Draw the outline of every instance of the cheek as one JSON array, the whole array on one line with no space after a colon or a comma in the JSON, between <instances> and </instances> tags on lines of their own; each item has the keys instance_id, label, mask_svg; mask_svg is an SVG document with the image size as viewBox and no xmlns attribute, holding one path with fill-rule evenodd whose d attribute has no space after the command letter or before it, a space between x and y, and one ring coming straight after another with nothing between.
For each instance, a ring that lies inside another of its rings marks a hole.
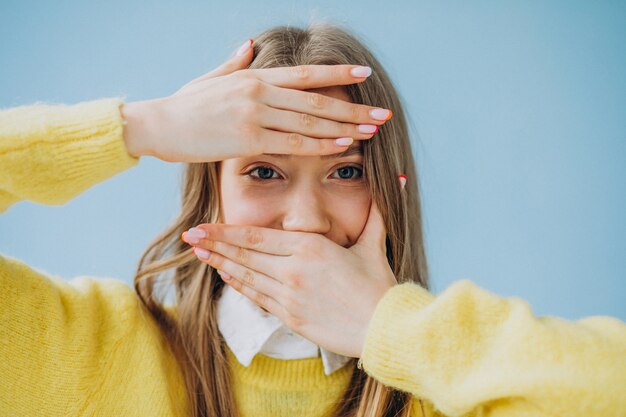
<instances>
[{"instance_id":1,"label":"cheek","mask_svg":"<svg viewBox=\"0 0 626 417\"><path fill-rule=\"evenodd\" d=\"M328 207L333 207L332 212L333 220L336 226L339 227L348 238L352 245L356 242L364 229L369 213L371 202L371 197L367 191L363 190L362 192L351 193L347 193L342 196L333 196L329 203Z\"/></svg>"},{"instance_id":2,"label":"cheek","mask_svg":"<svg viewBox=\"0 0 626 417\"><path fill-rule=\"evenodd\" d=\"M269 196L267 192L261 193L257 190L252 190L237 184L229 184L223 181L221 191L221 197L222 221L227 224L232 224L262 226L268 226L273 218L273 215L280 206L280 201L275 197Z\"/></svg>"}]
</instances>

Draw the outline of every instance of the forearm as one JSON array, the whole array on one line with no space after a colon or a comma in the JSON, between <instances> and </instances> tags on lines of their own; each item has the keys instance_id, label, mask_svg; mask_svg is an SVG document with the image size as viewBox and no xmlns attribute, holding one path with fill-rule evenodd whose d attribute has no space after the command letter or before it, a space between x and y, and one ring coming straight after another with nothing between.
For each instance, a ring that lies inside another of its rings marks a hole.
<instances>
[{"instance_id":1,"label":"forearm","mask_svg":"<svg viewBox=\"0 0 626 417\"><path fill-rule=\"evenodd\" d=\"M13 203L24 199L47 204L62 204L91 186L138 163L138 159L129 154L122 138L123 126L119 108L122 103L120 99L103 99L69 106L39 104L0 111L0 211L3 211Z\"/></svg>"}]
</instances>

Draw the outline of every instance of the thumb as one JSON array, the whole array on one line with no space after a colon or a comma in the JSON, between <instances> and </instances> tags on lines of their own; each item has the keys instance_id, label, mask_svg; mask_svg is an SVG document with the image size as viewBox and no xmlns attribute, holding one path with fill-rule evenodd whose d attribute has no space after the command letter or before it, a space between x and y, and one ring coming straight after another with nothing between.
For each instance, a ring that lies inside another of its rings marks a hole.
<instances>
[{"instance_id":1,"label":"thumb","mask_svg":"<svg viewBox=\"0 0 626 417\"><path fill-rule=\"evenodd\" d=\"M203 79L226 75L239 70L247 68L253 57L253 39L248 39L244 44L239 47L237 51L232 54L227 61L217 68L205 75L201 77Z\"/></svg>"},{"instance_id":2,"label":"thumb","mask_svg":"<svg viewBox=\"0 0 626 417\"><path fill-rule=\"evenodd\" d=\"M369 215L365 227L354 246L361 247L366 247L371 250L372 248L381 250L384 255L386 252L386 229L383 217L374 199L372 199Z\"/></svg>"}]
</instances>

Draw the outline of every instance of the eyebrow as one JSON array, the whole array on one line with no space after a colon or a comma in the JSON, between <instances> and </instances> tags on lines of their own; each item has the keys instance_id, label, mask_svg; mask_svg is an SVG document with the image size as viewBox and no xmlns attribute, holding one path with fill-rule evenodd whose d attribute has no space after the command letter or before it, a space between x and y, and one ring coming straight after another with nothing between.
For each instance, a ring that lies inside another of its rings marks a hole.
<instances>
[{"instance_id":1,"label":"eyebrow","mask_svg":"<svg viewBox=\"0 0 626 417\"><path fill-rule=\"evenodd\" d=\"M353 155L363 155L363 150L362 146L351 146L344 152L327 155L321 155L321 159L324 160L331 159L335 159L352 156ZM292 155L286 154L263 154L270 157L283 158L287 158Z\"/></svg>"}]
</instances>

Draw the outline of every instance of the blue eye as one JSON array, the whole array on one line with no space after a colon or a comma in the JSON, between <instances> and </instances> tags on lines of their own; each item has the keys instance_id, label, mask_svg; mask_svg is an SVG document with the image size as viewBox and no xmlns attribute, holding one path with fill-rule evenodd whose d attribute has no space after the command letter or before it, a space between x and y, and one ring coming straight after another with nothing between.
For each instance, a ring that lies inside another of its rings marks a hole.
<instances>
[{"instance_id":1,"label":"blue eye","mask_svg":"<svg viewBox=\"0 0 626 417\"><path fill-rule=\"evenodd\" d=\"M251 169L248 173L252 178L259 180L265 180L272 179L273 175L276 172L271 168L263 166L262 166ZM258 176L250 175L251 173L257 171L258 171Z\"/></svg>"},{"instance_id":2,"label":"blue eye","mask_svg":"<svg viewBox=\"0 0 626 417\"><path fill-rule=\"evenodd\" d=\"M261 181L274 179L278 179L279 177L275 170L269 167L265 166L260 166L253 168L245 173L255 180ZM363 175L363 171L361 168L354 166L345 166L336 170L333 174L338 173L340 177L332 176L336 179L349 180L354 180L361 179ZM254 172L257 175L253 175Z\"/></svg>"},{"instance_id":3,"label":"blue eye","mask_svg":"<svg viewBox=\"0 0 626 417\"><path fill-rule=\"evenodd\" d=\"M358 168L354 166L347 166L339 168L334 172L339 173L340 179L350 180L359 179L362 177L363 173L362 169ZM352 174L356 173L354 172L358 173L358 177L355 178Z\"/></svg>"}]
</instances>

